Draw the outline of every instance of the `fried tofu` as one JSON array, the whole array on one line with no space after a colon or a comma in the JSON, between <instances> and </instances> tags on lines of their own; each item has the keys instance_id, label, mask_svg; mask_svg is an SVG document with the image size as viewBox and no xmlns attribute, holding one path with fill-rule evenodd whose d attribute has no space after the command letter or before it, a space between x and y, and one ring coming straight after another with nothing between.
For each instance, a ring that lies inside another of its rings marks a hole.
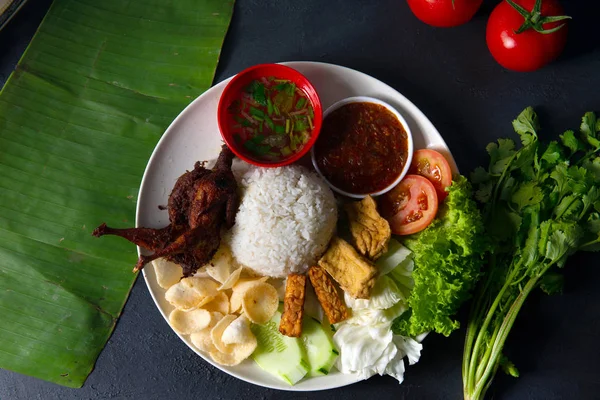
<instances>
[{"instance_id":1,"label":"fried tofu","mask_svg":"<svg viewBox=\"0 0 600 400\"><path fill-rule=\"evenodd\" d=\"M350 228L354 244L358 251L364 256L374 261L388 250L388 243L391 236L391 230L388 221L379 215L375 200L370 196L366 196L362 201L349 203L344 206L346 212L349 218Z\"/></svg>"},{"instance_id":2,"label":"fried tofu","mask_svg":"<svg viewBox=\"0 0 600 400\"><path fill-rule=\"evenodd\" d=\"M377 269L372 262L361 255L348 243L342 239L334 237L331 241L328 249L319 261L318 264L327 271L346 293L356 298L368 299L376 279Z\"/></svg>"},{"instance_id":3,"label":"fried tofu","mask_svg":"<svg viewBox=\"0 0 600 400\"><path fill-rule=\"evenodd\" d=\"M280 321L279 330L283 335L291 337L300 337L302 332L302 323L306 290L306 275L290 274L287 279L284 300L284 310Z\"/></svg>"},{"instance_id":4,"label":"fried tofu","mask_svg":"<svg viewBox=\"0 0 600 400\"><path fill-rule=\"evenodd\" d=\"M308 275L316 294L317 298L323 309L330 323L335 324L345 320L348 318L348 311L345 304L340 298L334 285L332 280L321 266L313 266L308 271Z\"/></svg>"}]
</instances>

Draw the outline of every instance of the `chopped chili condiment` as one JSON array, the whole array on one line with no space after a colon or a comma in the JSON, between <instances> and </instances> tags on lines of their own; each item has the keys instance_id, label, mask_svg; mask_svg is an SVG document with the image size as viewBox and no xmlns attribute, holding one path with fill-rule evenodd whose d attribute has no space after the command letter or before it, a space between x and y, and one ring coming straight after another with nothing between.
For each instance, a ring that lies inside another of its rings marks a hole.
<instances>
[{"instance_id":1,"label":"chopped chili condiment","mask_svg":"<svg viewBox=\"0 0 600 400\"><path fill-rule=\"evenodd\" d=\"M244 148L250 155L259 160L276 162L302 150L310 138L313 130L314 109L306 94L291 81L270 76L254 80L229 105L229 123L234 131L234 140Z\"/></svg>"}]
</instances>

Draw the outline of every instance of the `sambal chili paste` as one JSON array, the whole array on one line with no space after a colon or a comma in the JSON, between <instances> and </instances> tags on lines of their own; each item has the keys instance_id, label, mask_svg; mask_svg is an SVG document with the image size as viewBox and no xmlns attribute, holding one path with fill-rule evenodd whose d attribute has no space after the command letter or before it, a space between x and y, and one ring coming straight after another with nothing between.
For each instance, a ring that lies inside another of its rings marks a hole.
<instances>
[{"instance_id":1,"label":"sambal chili paste","mask_svg":"<svg viewBox=\"0 0 600 400\"><path fill-rule=\"evenodd\" d=\"M315 157L321 173L335 186L344 191L355 194L366 194L378 192L393 183L401 173L408 157L408 139L407 134L397 117L385 107L376 103L361 102L347 104L335 110L325 118L319 138L315 146Z\"/></svg>"}]
</instances>

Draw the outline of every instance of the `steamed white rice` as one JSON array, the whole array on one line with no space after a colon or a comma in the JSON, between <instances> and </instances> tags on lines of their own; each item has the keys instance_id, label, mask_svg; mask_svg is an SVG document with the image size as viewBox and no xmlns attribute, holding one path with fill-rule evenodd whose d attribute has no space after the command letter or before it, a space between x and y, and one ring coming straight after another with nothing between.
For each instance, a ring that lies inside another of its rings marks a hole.
<instances>
[{"instance_id":1,"label":"steamed white rice","mask_svg":"<svg viewBox=\"0 0 600 400\"><path fill-rule=\"evenodd\" d=\"M337 219L337 208L332 191L322 179L315 174L300 166L287 166L278 168L250 168L242 174L240 185L243 193L235 224L227 238L233 255L238 263L262 275L284 278L291 273L303 273L311 266L315 264L323 253L334 232Z\"/></svg>"}]
</instances>

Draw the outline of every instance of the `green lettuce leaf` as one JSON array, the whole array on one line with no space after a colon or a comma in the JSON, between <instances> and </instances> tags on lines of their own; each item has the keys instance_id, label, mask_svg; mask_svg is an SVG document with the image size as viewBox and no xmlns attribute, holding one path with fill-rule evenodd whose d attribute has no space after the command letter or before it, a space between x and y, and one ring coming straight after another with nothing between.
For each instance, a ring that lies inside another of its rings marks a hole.
<instances>
[{"instance_id":1,"label":"green lettuce leaf","mask_svg":"<svg viewBox=\"0 0 600 400\"><path fill-rule=\"evenodd\" d=\"M404 243L414 254L415 267L413 273L414 285L408 300L411 311L396 319L392 327L395 334L414 337L424 332L433 330L446 336L459 327L459 323L452 318L463 302L470 298L470 292L479 277L484 255L487 251L488 246L485 238L481 215L473 199L472 187L464 176L457 176L449 190L449 195L440 208L437 219L425 230L408 238Z\"/></svg>"}]
</instances>

